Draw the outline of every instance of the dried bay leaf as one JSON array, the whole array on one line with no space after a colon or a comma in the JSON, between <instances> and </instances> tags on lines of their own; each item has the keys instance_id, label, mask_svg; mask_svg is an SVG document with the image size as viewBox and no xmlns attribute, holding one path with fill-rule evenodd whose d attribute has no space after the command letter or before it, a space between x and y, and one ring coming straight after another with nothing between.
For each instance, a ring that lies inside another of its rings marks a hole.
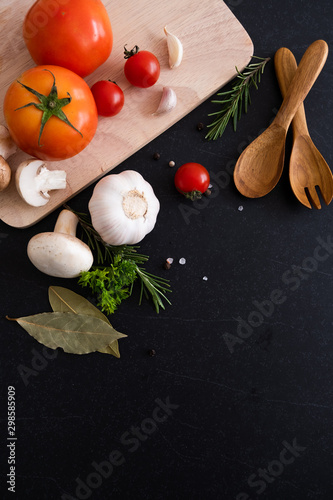
<instances>
[{"instance_id":1,"label":"dried bay leaf","mask_svg":"<svg viewBox=\"0 0 333 500\"><path fill-rule=\"evenodd\" d=\"M54 312L72 312L78 314L84 314L97 317L109 323L110 323L107 317L97 308L89 301L83 297L76 293L66 288L57 286L49 286L49 300L52 308Z\"/></svg>"},{"instance_id":2,"label":"dried bay leaf","mask_svg":"<svg viewBox=\"0 0 333 500\"><path fill-rule=\"evenodd\" d=\"M119 338L127 336L116 331L110 324L99 318L92 316L70 312L53 312L51 313L45 313L14 319L33 337L38 341L48 347L54 349L61 347L66 353L81 354L85 354L103 349Z\"/></svg>"},{"instance_id":3,"label":"dried bay leaf","mask_svg":"<svg viewBox=\"0 0 333 500\"><path fill-rule=\"evenodd\" d=\"M111 324L106 316L88 300L76 293L66 288L57 286L49 286L49 301L54 312L72 312L78 314L83 314L96 317L106 322L110 325ZM99 352L112 355L120 359L120 356L118 340L114 340L110 345L105 346L97 351Z\"/></svg>"},{"instance_id":4,"label":"dried bay leaf","mask_svg":"<svg viewBox=\"0 0 333 500\"><path fill-rule=\"evenodd\" d=\"M100 349L98 349L98 352L106 354L110 354L118 358L120 358L120 354L118 340L116 340L112 342L104 348Z\"/></svg>"},{"instance_id":5,"label":"dried bay leaf","mask_svg":"<svg viewBox=\"0 0 333 500\"><path fill-rule=\"evenodd\" d=\"M120 358L119 345L118 340L115 340L104 348L102 349L98 349L98 352L106 354L110 354L118 358Z\"/></svg>"}]
</instances>

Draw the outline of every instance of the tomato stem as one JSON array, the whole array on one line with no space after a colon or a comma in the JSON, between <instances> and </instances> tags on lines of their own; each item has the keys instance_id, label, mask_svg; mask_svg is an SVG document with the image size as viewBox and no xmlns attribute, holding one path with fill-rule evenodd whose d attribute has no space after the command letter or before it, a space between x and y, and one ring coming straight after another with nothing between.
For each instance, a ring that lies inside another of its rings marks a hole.
<instances>
[{"instance_id":1,"label":"tomato stem","mask_svg":"<svg viewBox=\"0 0 333 500\"><path fill-rule=\"evenodd\" d=\"M125 59L129 59L131 57L135 55L139 52L139 48L136 44L134 47L131 51L128 51L126 48L126 44L124 47L124 57Z\"/></svg>"},{"instance_id":2,"label":"tomato stem","mask_svg":"<svg viewBox=\"0 0 333 500\"><path fill-rule=\"evenodd\" d=\"M19 84L39 99L39 104L35 102L31 102L25 105L15 109L15 111L24 108L31 106L34 106L43 112L41 119L41 123L38 140L38 146L41 147L40 141L42 133L47 122L52 116L57 117L76 131L83 137L82 133L71 124L64 112L62 108L71 102L72 98L70 94L67 92L68 97L60 99L58 97L58 93L56 85L55 77L51 71L45 68L44 71L48 71L53 77L53 82L51 90L48 96L46 96L18 81Z\"/></svg>"},{"instance_id":3,"label":"tomato stem","mask_svg":"<svg viewBox=\"0 0 333 500\"><path fill-rule=\"evenodd\" d=\"M198 190L193 190L190 192L182 192L184 196L192 201L197 201L195 200L201 199L202 195L202 192Z\"/></svg>"}]
</instances>

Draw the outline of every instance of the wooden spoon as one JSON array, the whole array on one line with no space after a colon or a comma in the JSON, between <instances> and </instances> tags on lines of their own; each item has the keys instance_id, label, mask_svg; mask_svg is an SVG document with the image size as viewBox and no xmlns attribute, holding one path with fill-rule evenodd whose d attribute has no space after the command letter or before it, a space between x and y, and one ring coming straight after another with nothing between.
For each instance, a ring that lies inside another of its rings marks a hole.
<instances>
[{"instance_id":1,"label":"wooden spoon","mask_svg":"<svg viewBox=\"0 0 333 500\"><path fill-rule=\"evenodd\" d=\"M289 176L292 189L296 197L302 204L311 209L313 204L315 208L320 209L321 205L316 188L317 186L326 204L330 203L333 197L333 175L328 165L314 144L309 135L304 107L302 103L296 113L292 121L293 139L293 144L289 169ZM276 53L274 58L275 70L283 98L297 69L297 63L295 57L289 49L285 48L281 48Z\"/></svg>"},{"instance_id":2,"label":"wooden spoon","mask_svg":"<svg viewBox=\"0 0 333 500\"><path fill-rule=\"evenodd\" d=\"M271 125L244 150L237 161L234 172L234 179L237 189L245 196L252 198L264 196L273 189L279 180L283 170L286 134L293 117L313 85L324 65L328 54L328 44L322 40L317 40L310 45L303 56L293 79L289 86L280 109Z\"/></svg>"}]
</instances>

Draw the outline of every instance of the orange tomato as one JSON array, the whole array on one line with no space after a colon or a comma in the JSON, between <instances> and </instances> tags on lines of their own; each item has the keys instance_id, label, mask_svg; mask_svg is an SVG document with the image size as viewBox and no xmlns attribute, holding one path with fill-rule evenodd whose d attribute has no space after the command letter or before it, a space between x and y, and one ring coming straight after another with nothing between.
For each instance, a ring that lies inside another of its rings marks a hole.
<instances>
[{"instance_id":1,"label":"orange tomato","mask_svg":"<svg viewBox=\"0 0 333 500\"><path fill-rule=\"evenodd\" d=\"M65 68L49 65L35 67L24 72L9 87L4 100L4 114L11 137L20 149L29 154L44 161L62 160L76 155L88 145L94 136L97 128L98 120L97 108L92 94L88 85L80 76ZM48 116L50 117L42 126L42 119ZM53 114L59 111L62 119Z\"/></svg>"}]
</instances>

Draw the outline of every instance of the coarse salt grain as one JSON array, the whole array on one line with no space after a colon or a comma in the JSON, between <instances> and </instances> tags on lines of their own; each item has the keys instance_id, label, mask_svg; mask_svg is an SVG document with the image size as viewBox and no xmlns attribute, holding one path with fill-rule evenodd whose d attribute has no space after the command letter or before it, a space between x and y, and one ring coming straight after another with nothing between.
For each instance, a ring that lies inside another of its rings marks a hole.
<instances>
[{"instance_id":1,"label":"coarse salt grain","mask_svg":"<svg viewBox=\"0 0 333 500\"><path fill-rule=\"evenodd\" d=\"M238 208L238 211L243 211L243 207L244 208L241 204Z\"/></svg>"},{"instance_id":2,"label":"coarse salt grain","mask_svg":"<svg viewBox=\"0 0 333 500\"><path fill-rule=\"evenodd\" d=\"M184 258L180 258L179 260L179 264L184 265L186 263L186 259Z\"/></svg>"},{"instance_id":3,"label":"coarse salt grain","mask_svg":"<svg viewBox=\"0 0 333 500\"><path fill-rule=\"evenodd\" d=\"M206 281L208 280L208 277L207 276L203 276L203 280Z\"/></svg>"},{"instance_id":4,"label":"coarse salt grain","mask_svg":"<svg viewBox=\"0 0 333 500\"><path fill-rule=\"evenodd\" d=\"M172 264L174 260L174 259L170 257L171 258L167 258L166 261L170 264Z\"/></svg>"}]
</instances>

